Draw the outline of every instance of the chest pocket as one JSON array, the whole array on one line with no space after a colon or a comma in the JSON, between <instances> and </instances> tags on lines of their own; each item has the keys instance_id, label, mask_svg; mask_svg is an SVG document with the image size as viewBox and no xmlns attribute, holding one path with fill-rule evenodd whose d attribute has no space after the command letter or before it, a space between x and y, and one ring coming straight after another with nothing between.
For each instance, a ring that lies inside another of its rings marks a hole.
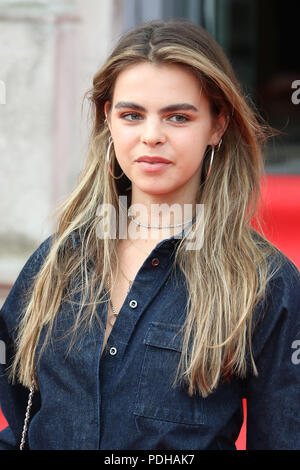
<instances>
[{"instance_id":1,"label":"chest pocket","mask_svg":"<svg viewBox=\"0 0 300 470\"><path fill-rule=\"evenodd\" d=\"M173 385L182 349L182 334L177 334L181 326L157 322L152 322L144 340L145 350L134 410L134 414L159 420L168 421L184 424L190 424L195 425L204 423L203 416L203 399L197 394L191 397L187 394L186 388L179 384Z\"/></svg>"}]
</instances>

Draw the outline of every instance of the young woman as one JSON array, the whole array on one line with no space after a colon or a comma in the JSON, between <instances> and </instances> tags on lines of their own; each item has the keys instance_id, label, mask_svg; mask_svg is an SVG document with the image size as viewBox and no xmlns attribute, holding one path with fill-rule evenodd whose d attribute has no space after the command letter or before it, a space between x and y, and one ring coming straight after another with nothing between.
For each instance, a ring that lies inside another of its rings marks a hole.
<instances>
[{"instance_id":1,"label":"young woman","mask_svg":"<svg viewBox=\"0 0 300 470\"><path fill-rule=\"evenodd\" d=\"M25 265L1 310L1 339L6 344L7 360L1 371L1 407L9 425L0 435L0 446L4 449L18 449L23 434L21 447L35 449L233 449L243 421L242 399L247 398L247 449L295 449L300 447L299 416L299 383L300 283L298 270L287 258L252 227L251 222L256 212L263 164L262 145L268 134L246 102L228 60L216 42L203 29L183 20L169 22L152 22L141 26L123 37L103 67L95 75L90 97L94 113L90 149L86 165L77 186L60 208L55 233L42 243Z\"/></svg>"}]
</instances>

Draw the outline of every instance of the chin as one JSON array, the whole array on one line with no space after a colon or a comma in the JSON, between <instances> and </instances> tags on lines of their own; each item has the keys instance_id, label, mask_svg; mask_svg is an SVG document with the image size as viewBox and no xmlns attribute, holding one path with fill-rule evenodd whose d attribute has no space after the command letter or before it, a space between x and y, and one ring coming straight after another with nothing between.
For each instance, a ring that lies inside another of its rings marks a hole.
<instances>
[{"instance_id":1,"label":"chin","mask_svg":"<svg viewBox=\"0 0 300 470\"><path fill-rule=\"evenodd\" d=\"M149 195L156 196L168 196L169 194L171 195L177 189L171 188L173 189L160 187L155 187L155 183L153 183L151 187L139 187L140 191Z\"/></svg>"}]
</instances>

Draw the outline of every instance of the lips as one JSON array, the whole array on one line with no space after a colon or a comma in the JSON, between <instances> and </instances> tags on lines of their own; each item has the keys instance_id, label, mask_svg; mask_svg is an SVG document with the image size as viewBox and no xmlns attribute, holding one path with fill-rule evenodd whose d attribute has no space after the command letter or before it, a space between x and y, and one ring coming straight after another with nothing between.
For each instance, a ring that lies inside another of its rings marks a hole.
<instances>
[{"instance_id":1,"label":"lips","mask_svg":"<svg viewBox=\"0 0 300 470\"><path fill-rule=\"evenodd\" d=\"M143 162L155 164L156 163L162 163L167 164L171 163L171 161L162 157L156 156L142 156L137 159L136 158L136 162Z\"/></svg>"},{"instance_id":2,"label":"lips","mask_svg":"<svg viewBox=\"0 0 300 470\"><path fill-rule=\"evenodd\" d=\"M162 157L156 156L142 156L135 160L136 163L139 167L141 171L148 174L149 175L154 175L162 172L169 168L172 163L171 161Z\"/></svg>"}]
</instances>

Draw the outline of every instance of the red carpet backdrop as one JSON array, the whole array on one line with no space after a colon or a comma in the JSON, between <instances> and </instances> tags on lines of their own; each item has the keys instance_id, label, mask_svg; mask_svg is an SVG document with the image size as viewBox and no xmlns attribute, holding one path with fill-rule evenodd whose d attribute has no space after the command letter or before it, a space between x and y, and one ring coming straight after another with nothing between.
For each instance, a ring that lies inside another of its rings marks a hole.
<instances>
[{"instance_id":1,"label":"red carpet backdrop","mask_svg":"<svg viewBox=\"0 0 300 470\"><path fill-rule=\"evenodd\" d=\"M262 230L267 239L269 240L285 254L300 269L300 192L300 176L296 175L283 176L277 175L268 175L262 179L262 195L261 204L259 212ZM245 450L246 446L246 413L247 415L246 399L243 403L245 417L243 426L236 444L237 450ZM253 224L259 231L259 228L254 222Z\"/></svg>"}]
</instances>

